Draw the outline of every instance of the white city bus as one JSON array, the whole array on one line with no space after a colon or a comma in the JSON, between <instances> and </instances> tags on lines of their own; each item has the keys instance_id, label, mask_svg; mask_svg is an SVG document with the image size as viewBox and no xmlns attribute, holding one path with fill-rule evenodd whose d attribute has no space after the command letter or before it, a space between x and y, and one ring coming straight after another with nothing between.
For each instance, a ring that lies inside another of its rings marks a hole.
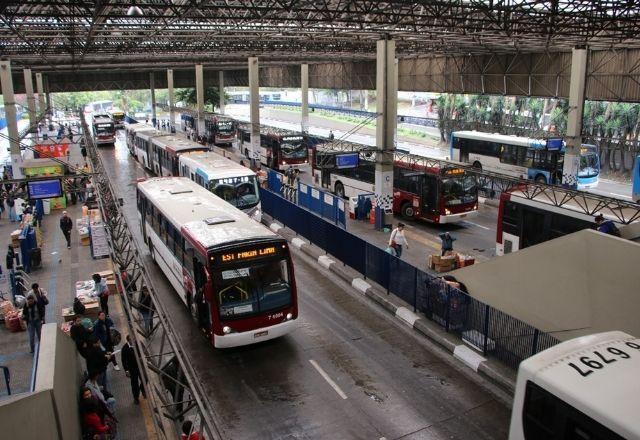
<instances>
[{"instance_id":1,"label":"white city bus","mask_svg":"<svg viewBox=\"0 0 640 440\"><path fill-rule=\"evenodd\" d=\"M127 147L129 151L132 156L136 157L136 145L135 143L136 133L144 131L152 131L156 130L151 124L143 123L137 123L133 124L127 124L125 127L126 141Z\"/></svg>"},{"instance_id":2,"label":"white city bus","mask_svg":"<svg viewBox=\"0 0 640 440\"><path fill-rule=\"evenodd\" d=\"M451 133L450 146L450 152L452 160L468 163L479 169L548 184L561 184L564 163L565 145L561 138L539 139L473 131L459 131ZM583 189L597 187L600 169L597 147L590 145L583 145L580 152L580 162L577 174L577 189Z\"/></svg>"},{"instance_id":3,"label":"white city bus","mask_svg":"<svg viewBox=\"0 0 640 440\"><path fill-rule=\"evenodd\" d=\"M135 149L135 156L139 163L141 163L148 171L154 172L153 165L153 160L152 156L153 152L152 147L152 139L158 137L171 135L169 133L153 129L151 130L141 130L135 133L134 141Z\"/></svg>"},{"instance_id":4,"label":"white city bus","mask_svg":"<svg viewBox=\"0 0 640 440\"><path fill-rule=\"evenodd\" d=\"M179 156L188 152L204 151L208 151L208 147L174 134L154 137L151 140L152 155L149 159L151 163L150 167L155 175L159 177L164 176L179 176Z\"/></svg>"},{"instance_id":5,"label":"white city bus","mask_svg":"<svg viewBox=\"0 0 640 440\"><path fill-rule=\"evenodd\" d=\"M573 440L640 440L640 340L623 332L614 331L576 338L556 345L521 362L519 368L512 412L509 439L514 440L562 439Z\"/></svg>"},{"instance_id":6,"label":"white city bus","mask_svg":"<svg viewBox=\"0 0 640 440\"><path fill-rule=\"evenodd\" d=\"M115 127L113 121L110 116L101 114L99 115L94 115L92 119L92 128L95 141L97 145L105 144L109 144L113 145L115 142Z\"/></svg>"},{"instance_id":7,"label":"white city bus","mask_svg":"<svg viewBox=\"0 0 640 440\"><path fill-rule=\"evenodd\" d=\"M247 213L250 217L259 222L261 221L261 210L259 186L256 174L250 169L214 152L195 152L180 155L179 159L180 175L186 177L207 189L229 203Z\"/></svg>"},{"instance_id":8,"label":"white city bus","mask_svg":"<svg viewBox=\"0 0 640 440\"><path fill-rule=\"evenodd\" d=\"M189 179L181 177L165 177L140 181L137 186L137 208L144 241L148 246L152 259L156 262L197 321L199 327L209 338L214 347L221 348L253 344L285 335L295 328L298 311L294 269L287 242L268 228L257 222Z\"/></svg>"}]
</instances>

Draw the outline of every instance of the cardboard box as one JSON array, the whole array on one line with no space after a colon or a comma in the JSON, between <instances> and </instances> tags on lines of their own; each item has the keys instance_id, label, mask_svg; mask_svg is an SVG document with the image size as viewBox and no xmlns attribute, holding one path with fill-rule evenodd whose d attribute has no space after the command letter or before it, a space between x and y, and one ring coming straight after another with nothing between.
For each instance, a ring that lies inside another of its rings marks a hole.
<instances>
[{"instance_id":1,"label":"cardboard box","mask_svg":"<svg viewBox=\"0 0 640 440\"><path fill-rule=\"evenodd\" d=\"M85 312L83 316L92 320L96 320L98 317L99 312L101 311L100 306L98 301L91 301L93 302L84 303L85 307Z\"/></svg>"},{"instance_id":2,"label":"cardboard box","mask_svg":"<svg viewBox=\"0 0 640 440\"><path fill-rule=\"evenodd\" d=\"M20 245L19 237L22 231L21 229L16 229L18 230L14 230L11 234L11 238L12 246L15 248L19 247Z\"/></svg>"},{"instance_id":3,"label":"cardboard box","mask_svg":"<svg viewBox=\"0 0 640 440\"><path fill-rule=\"evenodd\" d=\"M118 292L116 281L113 279L107 279L107 282L106 282L109 293L109 295L116 295Z\"/></svg>"},{"instance_id":4,"label":"cardboard box","mask_svg":"<svg viewBox=\"0 0 640 440\"><path fill-rule=\"evenodd\" d=\"M104 270L106 271L95 272L98 274L103 278L104 278L107 280L115 280L113 270Z\"/></svg>"},{"instance_id":5,"label":"cardboard box","mask_svg":"<svg viewBox=\"0 0 640 440\"><path fill-rule=\"evenodd\" d=\"M68 307L70 308L63 308L62 311L62 316L65 322L73 321L75 319L76 315L72 307Z\"/></svg>"},{"instance_id":6,"label":"cardboard box","mask_svg":"<svg viewBox=\"0 0 640 440\"><path fill-rule=\"evenodd\" d=\"M80 237L80 244L83 246L89 246L90 244L90 237L88 236L84 237Z\"/></svg>"}]
</instances>

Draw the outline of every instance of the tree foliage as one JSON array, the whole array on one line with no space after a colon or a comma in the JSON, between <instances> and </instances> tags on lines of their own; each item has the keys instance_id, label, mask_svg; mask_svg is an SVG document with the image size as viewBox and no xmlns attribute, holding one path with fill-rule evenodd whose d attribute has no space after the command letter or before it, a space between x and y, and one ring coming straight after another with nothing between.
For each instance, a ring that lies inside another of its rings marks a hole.
<instances>
[{"instance_id":1,"label":"tree foliage","mask_svg":"<svg viewBox=\"0 0 640 440\"><path fill-rule=\"evenodd\" d=\"M182 101L186 106L193 107L197 106L197 97L195 88L183 88L181 89L176 89L175 94L176 101L178 102ZM204 89L204 105L206 111L213 111L215 107L218 107L220 96L218 87L209 87Z\"/></svg>"}]
</instances>

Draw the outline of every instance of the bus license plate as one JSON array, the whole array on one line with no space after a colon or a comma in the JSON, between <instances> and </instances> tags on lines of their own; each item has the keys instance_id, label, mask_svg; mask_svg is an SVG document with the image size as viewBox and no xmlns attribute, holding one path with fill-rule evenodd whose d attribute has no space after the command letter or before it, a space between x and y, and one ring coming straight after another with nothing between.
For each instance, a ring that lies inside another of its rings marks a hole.
<instances>
[{"instance_id":1,"label":"bus license plate","mask_svg":"<svg viewBox=\"0 0 640 440\"><path fill-rule=\"evenodd\" d=\"M254 338L257 338L262 337L268 335L268 331L264 331L260 332L254 333Z\"/></svg>"}]
</instances>

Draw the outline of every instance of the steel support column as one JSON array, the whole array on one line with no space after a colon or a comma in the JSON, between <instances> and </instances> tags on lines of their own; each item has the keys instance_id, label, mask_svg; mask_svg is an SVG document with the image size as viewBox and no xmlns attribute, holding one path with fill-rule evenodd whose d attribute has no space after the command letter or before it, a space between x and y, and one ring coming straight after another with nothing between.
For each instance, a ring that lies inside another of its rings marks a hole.
<instances>
[{"instance_id":1,"label":"steel support column","mask_svg":"<svg viewBox=\"0 0 640 440\"><path fill-rule=\"evenodd\" d=\"M151 99L152 123L155 127L156 124L157 118L156 108L155 91L155 77L154 72L150 72L150 89Z\"/></svg>"},{"instance_id":2,"label":"steel support column","mask_svg":"<svg viewBox=\"0 0 640 440\"><path fill-rule=\"evenodd\" d=\"M309 75L308 64L302 64L301 67L301 128L302 132L307 133L309 129L309 114L308 97L308 93Z\"/></svg>"},{"instance_id":3,"label":"steel support column","mask_svg":"<svg viewBox=\"0 0 640 440\"><path fill-rule=\"evenodd\" d=\"M248 57L248 70L250 93L250 114L251 136L251 150L248 155L251 159L260 160L260 123L259 100L259 66L257 57Z\"/></svg>"},{"instance_id":4,"label":"steel support column","mask_svg":"<svg viewBox=\"0 0 640 440\"><path fill-rule=\"evenodd\" d=\"M379 40L377 44L376 99L377 112L376 131L376 145L378 152L376 156L375 182L376 204L377 226L382 228L386 223L386 214L392 214L393 188L393 157L395 146L397 119L397 86L398 82L397 63L395 56L395 42L391 40Z\"/></svg>"},{"instance_id":5,"label":"steel support column","mask_svg":"<svg viewBox=\"0 0 640 440\"><path fill-rule=\"evenodd\" d=\"M204 134L204 97L203 74L203 67L200 63L195 66L196 84L197 108L197 133L199 136Z\"/></svg>"},{"instance_id":6,"label":"steel support column","mask_svg":"<svg viewBox=\"0 0 640 440\"><path fill-rule=\"evenodd\" d=\"M567 123L566 146L563 169L562 182L563 184L572 188L577 188L577 175L580 161L579 157L581 142L582 123L586 81L587 57L587 50L583 48L574 48L572 52L572 58L569 97L569 105Z\"/></svg>"},{"instance_id":7,"label":"steel support column","mask_svg":"<svg viewBox=\"0 0 640 440\"><path fill-rule=\"evenodd\" d=\"M45 110L46 109L45 102L45 98L43 84L42 74L40 73L36 73L36 88L38 96L38 113L42 114Z\"/></svg>"},{"instance_id":8,"label":"steel support column","mask_svg":"<svg viewBox=\"0 0 640 440\"><path fill-rule=\"evenodd\" d=\"M167 82L169 103L170 121L170 131L173 131L173 127L175 126L175 101L173 79L173 69L167 69Z\"/></svg>"},{"instance_id":9,"label":"steel support column","mask_svg":"<svg viewBox=\"0 0 640 440\"><path fill-rule=\"evenodd\" d=\"M43 80L45 96L45 104L49 114L53 116L52 109L52 105L51 94L49 84L49 80L47 76L43 76Z\"/></svg>"},{"instance_id":10,"label":"steel support column","mask_svg":"<svg viewBox=\"0 0 640 440\"><path fill-rule=\"evenodd\" d=\"M20 143L18 131L14 92L12 78L10 61L3 59L0 63L0 80L5 110L5 117L7 122L13 178L22 178L23 176L20 167L22 161L20 149Z\"/></svg>"},{"instance_id":11,"label":"steel support column","mask_svg":"<svg viewBox=\"0 0 640 440\"><path fill-rule=\"evenodd\" d=\"M219 71L219 113L221 114L225 114L225 104L224 83L224 71Z\"/></svg>"},{"instance_id":12,"label":"steel support column","mask_svg":"<svg viewBox=\"0 0 640 440\"><path fill-rule=\"evenodd\" d=\"M38 120L36 110L35 98L33 88L33 79L31 71L32 70L27 68L23 70L24 76L25 88L25 92L27 96L27 107L29 118L30 128L29 132L37 132L37 124Z\"/></svg>"}]
</instances>

